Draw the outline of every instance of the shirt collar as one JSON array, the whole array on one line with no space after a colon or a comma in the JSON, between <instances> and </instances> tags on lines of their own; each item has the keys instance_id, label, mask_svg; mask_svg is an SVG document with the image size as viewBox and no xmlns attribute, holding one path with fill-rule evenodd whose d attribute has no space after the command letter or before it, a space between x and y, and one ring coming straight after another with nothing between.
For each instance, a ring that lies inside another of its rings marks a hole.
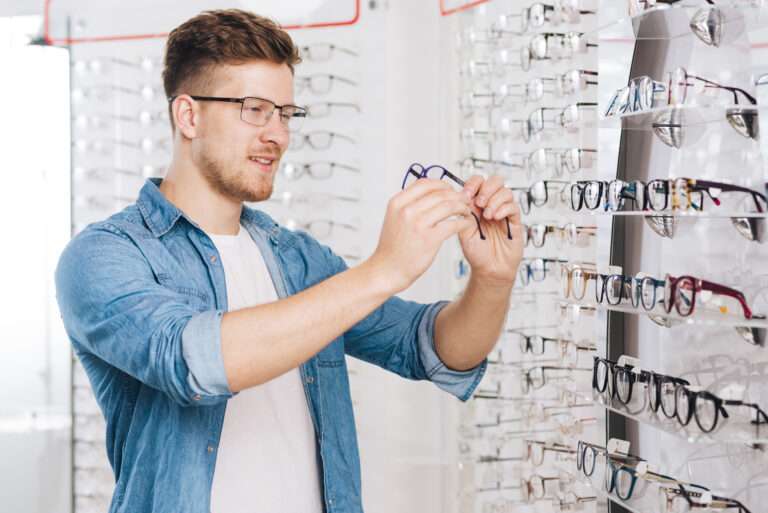
<instances>
[{"instance_id":1,"label":"shirt collar","mask_svg":"<svg viewBox=\"0 0 768 513\"><path fill-rule=\"evenodd\" d=\"M174 226L178 219L184 216L182 212L169 201L165 197L159 189L162 179L158 178L148 178L140 192L137 202L137 206L143 217L145 222L155 237L160 237L167 233Z\"/></svg>"},{"instance_id":2,"label":"shirt collar","mask_svg":"<svg viewBox=\"0 0 768 513\"><path fill-rule=\"evenodd\" d=\"M159 189L162 178L148 178L141 190L137 202L137 206L149 228L155 237L161 237L171 230L179 219L183 218L200 230L199 226L168 200ZM271 217L259 211L243 206L241 220L263 231L276 242L286 242L290 237Z\"/></svg>"}]
</instances>

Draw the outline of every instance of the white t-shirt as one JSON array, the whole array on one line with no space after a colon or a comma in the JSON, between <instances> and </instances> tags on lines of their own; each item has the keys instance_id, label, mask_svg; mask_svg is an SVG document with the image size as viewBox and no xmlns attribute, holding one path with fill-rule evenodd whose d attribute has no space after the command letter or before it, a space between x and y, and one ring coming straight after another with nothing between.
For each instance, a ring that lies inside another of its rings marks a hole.
<instances>
[{"instance_id":1,"label":"white t-shirt","mask_svg":"<svg viewBox=\"0 0 768 513\"><path fill-rule=\"evenodd\" d=\"M323 512L315 433L299 371L294 369L266 383L244 390L228 401L219 446L211 494L211 513L319 513ZM209 235L219 251L225 274L229 310L231 311L277 300L276 290L259 249L246 230L241 228L237 236Z\"/></svg>"}]
</instances>

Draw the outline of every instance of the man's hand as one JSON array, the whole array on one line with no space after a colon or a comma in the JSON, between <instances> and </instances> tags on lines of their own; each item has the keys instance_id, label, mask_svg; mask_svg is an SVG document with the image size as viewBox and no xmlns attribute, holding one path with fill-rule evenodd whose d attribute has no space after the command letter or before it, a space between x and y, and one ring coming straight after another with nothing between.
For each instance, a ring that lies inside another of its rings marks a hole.
<instances>
[{"instance_id":1,"label":"man's hand","mask_svg":"<svg viewBox=\"0 0 768 513\"><path fill-rule=\"evenodd\" d=\"M486 180L476 174L466 181L464 191L467 197L472 199L471 209L479 221L486 240L481 240L476 222L459 234L462 250L472 270L472 276L483 283L511 288L514 283L523 252L523 243L520 210L511 190L505 187L502 177L493 176ZM510 229L513 239L509 240L507 236L507 220L509 220Z\"/></svg>"},{"instance_id":2,"label":"man's hand","mask_svg":"<svg viewBox=\"0 0 768 513\"><path fill-rule=\"evenodd\" d=\"M463 191L455 191L444 181L429 179L420 179L396 195L389 201L377 249L369 260L379 269L396 294L405 289L424 273L432 263L442 243L449 238L461 232L469 232L476 224L472 216L469 197Z\"/></svg>"}]
</instances>

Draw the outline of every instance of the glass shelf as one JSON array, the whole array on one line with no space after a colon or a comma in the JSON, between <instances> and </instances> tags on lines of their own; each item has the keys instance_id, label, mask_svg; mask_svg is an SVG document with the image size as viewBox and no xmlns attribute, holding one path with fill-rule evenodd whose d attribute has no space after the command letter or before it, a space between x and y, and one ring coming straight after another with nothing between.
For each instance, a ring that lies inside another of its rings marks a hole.
<instances>
[{"instance_id":1,"label":"glass shelf","mask_svg":"<svg viewBox=\"0 0 768 513\"><path fill-rule=\"evenodd\" d=\"M698 312L694 315L689 317L683 317L673 313L669 314L665 313L660 313L656 310L649 312L644 310L631 307L616 305L608 305L597 303L589 303L569 301L564 301L570 305L577 305L583 307L592 307L602 311L613 311L662 319L672 321L673 325L682 324L742 328L768 329L768 320L756 320L740 319L734 316L722 315L706 312L704 313Z\"/></svg>"},{"instance_id":2,"label":"glass shelf","mask_svg":"<svg viewBox=\"0 0 768 513\"><path fill-rule=\"evenodd\" d=\"M636 112L606 117L600 115L599 124L600 128L613 129L620 128L624 130L647 131L654 131L654 124L668 124L673 123L681 128L694 127L704 128L709 124L722 123L728 125L726 114L729 109L747 109L757 111L757 107L750 105L733 105L715 104L713 105L685 105L667 106Z\"/></svg>"},{"instance_id":3,"label":"glass shelf","mask_svg":"<svg viewBox=\"0 0 768 513\"><path fill-rule=\"evenodd\" d=\"M768 219L768 213L762 213L730 212L714 211L703 214L698 212L680 211L675 212L665 211L660 212L638 211L622 211L614 212L595 210L581 210L589 215L611 217L615 216L622 217L624 216L629 217L654 217L687 218L717 219L744 218Z\"/></svg>"},{"instance_id":4,"label":"glass shelf","mask_svg":"<svg viewBox=\"0 0 768 513\"><path fill-rule=\"evenodd\" d=\"M721 426L713 433L704 433L699 430L693 419L687 428L681 425L676 419L666 419L663 415L657 418L645 408L640 414L632 414L623 407L614 406L605 402L609 400L599 397L594 400L595 405L601 406L608 410L645 425L653 427L659 430L686 440L690 443L705 444L742 444L760 446L768 444L768 426L759 426L745 422L727 422Z\"/></svg>"},{"instance_id":5,"label":"glass shelf","mask_svg":"<svg viewBox=\"0 0 768 513\"><path fill-rule=\"evenodd\" d=\"M625 2L620 2L601 18L597 31L601 40L609 40L617 38L640 40L668 40L691 37L697 37L690 25L697 13L703 13L716 6L721 16L723 43L735 39L744 31L749 31L768 26L768 9L746 5L742 2L719 1L716 5L708 5L703 2L695 6L663 6L646 10L631 17ZM705 24L705 17L701 21Z\"/></svg>"}]
</instances>

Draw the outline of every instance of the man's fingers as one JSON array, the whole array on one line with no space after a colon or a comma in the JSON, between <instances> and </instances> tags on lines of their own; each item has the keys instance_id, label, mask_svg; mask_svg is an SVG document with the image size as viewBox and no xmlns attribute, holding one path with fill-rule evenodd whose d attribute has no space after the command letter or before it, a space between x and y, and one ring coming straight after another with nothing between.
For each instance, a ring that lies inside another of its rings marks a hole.
<instances>
[{"instance_id":1,"label":"man's fingers","mask_svg":"<svg viewBox=\"0 0 768 513\"><path fill-rule=\"evenodd\" d=\"M493 195L502 188L504 187L504 180L499 176L493 176L483 182L475 199L475 203L478 207L485 208Z\"/></svg>"},{"instance_id":2,"label":"man's fingers","mask_svg":"<svg viewBox=\"0 0 768 513\"><path fill-rule=\"evenodd\" d=\"M419 221L422 225L430 228L454 216L462 216L472 218L472 213L468 205L462 201L450 200L441 202L421 215Z\"/></svg>"},{"instance_id":3,"label":"man's fingers","mask_svg":"<svg viewBox=\"0 0 768 513\"><path fill-rule=\"evenodd\" d=\"M512 204L504 204L497 210L494 216L494 220L502 220L508 217L510 224L519 224L520 219L519 216L519 209L516 205Z\"/></svg>"},{"instance_id":4,"label":"man's fingers","mask_svg":"<svg viewBox=\"0 0 768 513\"><path fill-rule=\"evenodd\" d=\"M488 220L495 219L500 219L497 214L498 211L501 207L514 204L514 193L509 189L503 187L494 193L488 201L486 206L483 211L483 217Z\"/></svg>"},{"instance_id":5,"label":"man's fingers","mask_svg":"<svg viewBox=\"0 0 768 513\"><path fill-rule=\"evenodd\" d=\"M391 201L392 205L397 208L401 208L426 195L432 192L442 190L453 191L452 187L444 181L433 179L424 178L416 180L405 189L396 194Z\"/></svg>"},{"instance_id":6,"label":"man's fingers","mask_svg":"<svg viewBox=\"0 0 768 513\"><path fill-rule=\"evenodd\" d=\"M479 175L474 175L467 180L466 181L463 190L469 199L473 199L477 194L484 181L483 177Z\"/></svg>"},{"instance_id":7,"label":"man's fingers","mask_svg":"<svg viewBox=\"0 0 768 513\"><path fill-rule=\"evenodd\" d=\"M440 204L444 202L457 202L469 206L470 201L462 193L451 190L446 191L434 191L422 197L418 198L405 207L413 212L415 219L421 218L426 215Z\"/></svg>"},{"instance_id":8,"label":"man's fingers","mask_svg":"<svg viewBox=\"0 0 768 513\"><path fill-rule=\"evenodd\" d=\"M447 219L436 226L434 231L435 235L439 240L444 241L452 236L457 235L462 232L467 231L473 227L476 227L476 223L473 217L470 214L469 216L453 219Z\"/></svg>"}]
</instances>

